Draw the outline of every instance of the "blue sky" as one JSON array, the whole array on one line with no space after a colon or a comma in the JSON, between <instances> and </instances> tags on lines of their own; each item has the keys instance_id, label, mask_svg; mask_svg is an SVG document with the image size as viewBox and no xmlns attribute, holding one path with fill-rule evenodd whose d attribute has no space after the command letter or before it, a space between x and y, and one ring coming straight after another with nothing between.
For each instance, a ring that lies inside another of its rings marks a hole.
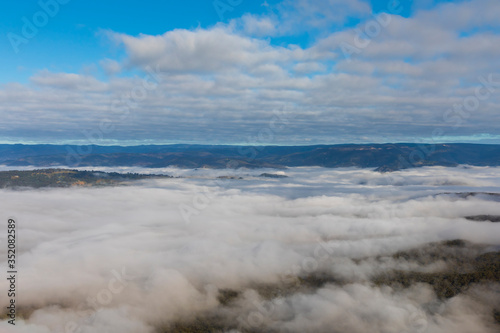
<instances>
[{"instance_id":1,"label":"blue sky","mask_svg":"<svg viewBox=\"0 0 500 333\"><path fill-rule=\"evenodd\" d=\"M0 142L124 144L188 142L195 143L295 144L362 142L414 142L457 141L499 143L500 43L499 2L491 0L451 1L278 0L254 1L245 0L125 1L84 2L77 0L47 0L43 1L5 2L0 3L0 117ZM279 128L270 128L275 114L286 114L288 118Z\"/></svg>"},{"instance_id":2,"label":"blue sky","mask_svg":"<svg viewBox=\"0 0 500 333\"><path fill-rule=\"evenodd\" d=\"M121 32L132 35L145 34L157 35L173 29L191 29L199 27L209 27L219 22L219 17L211 1L188 0L182 1L159 1L155 0L137 1L86 1L72 0L60 6L58 11L28 44L21 44L17 53L13 49L6 34L12 32L21 35L24 24L21 18L26 17L31 21L34 14L42 9L37 1L13 2L1 2L1 28L2 35L0 52L1 60L2 82L27 82L32 75L41 69L46 68L53 71L65 71L78 72L83 68L91 65L108 56L120 56L121 52L108 43L102 36L102 30ZM266 9L258 2L250 1L242 1L241 5L234 7L233 11L224 13L225 22L235 16L242 15L246 12L261 13Z\"/></svg>"}]
</instances>

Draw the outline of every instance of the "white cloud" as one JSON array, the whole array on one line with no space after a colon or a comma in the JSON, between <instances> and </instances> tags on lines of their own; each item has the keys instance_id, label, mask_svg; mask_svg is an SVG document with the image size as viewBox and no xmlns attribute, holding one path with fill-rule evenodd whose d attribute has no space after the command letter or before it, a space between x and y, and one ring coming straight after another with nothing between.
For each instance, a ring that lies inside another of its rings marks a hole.
<instances>
[{"instance_id":1,"label":"white cloud","mask_svg":"<svg viewBox=\"0 0 500 333\"><path fill-rule=\"evenodd\" d=\"M71 73L53 73L47 70L43 70L31 78L31 82L32 82L40 86L44 86L52 88L66 90L66 89L70 90L88 92L106 91L108 86L104 83L91 76Z\"/></svg>"},{"instance_id":2,"label":"white cloud","mask_svg":"<svg viewBox=\"0 0 500 333\"><path fill-rule=\"evenodd\" d=\"M290 58L290 50L270 46L268 42L238 35L224 28L216 27L208 30L200 29L193 31L181 29L170 31L160 36L151 36L143 35L136 37L120 34L115 34L115 38L123 42L129 54L132 65L159 67L162 71L173 72L208 73L230 71L237 69L244 70L263 64L285 62Z\"/></svg>"},{"instance_id":3,"label":"white cloud","mask_svg":"<svg viewBox=\"0 0 500 333\"><path fill-rule=\"evenodd\" d=\"M442 27L444 29L449 29L459 31L465 31L474 28L482 28L499 27L500 23L497 18L500 14L500 2L493 0L474 0L470 1L448 2L443 3L432 9L419 11L416 15L416 19L427 22L430 25Z\"/></svg>"},{"instance_id":4,"label":"white cloud","mask_svg":"<svg viewBox=\"0 0 500 333\"><path fill-rule=\"evenodd\" d=\"M303 74L317 72L324 72L328 69L327 68L326 66L318 62L301 62L294 66L294 71Z\"/></svg>"},{"instance_id":5,"label":"white cloud","mask_svg":"<svg viewBox=\"0 0 500 333\"><path fill-rule=\"evenodd\" d=\"M119 73L122 69L122 67L118 61L111 59L103 59L100 63L101 67L103 68L106 73L106 74L111 75Z\"/></svg>"},{"instance_id":6,"label":"white cloud","mask_svg":"<svg viewBox=\"0 0 500 333\"><path fill-rule=\"evenodd\" d=\"M449 300L438 300L429 285L416 284L406 289L373 286L368 280L375 275L395 269L433 272L445 270L448 264L423 265L411 260L391 258L395 252L436 241L460 238L477 243L499 245L498 224L466 221L462 216L484 214L499 214L498 202L480 196L466 199L434 195L443 192L489 191L499 186L499 168L475 168L426 168L401 171L394 174L394 184L385 182L385 175L364 169L293 168L285 171L289 178L277 180L256 177L264 170L186 170L164 169L147 171L188 175L192 178L147 181L124 187L105 188L53 189L22 191L0 190L0 198L8 213L18 219L20 287L19 303L35 311L18 323L20 332L64 332L65 324L74 323L85 332L105 332L111 328L125 332L148 333L178 320L191 320L205 313L215 313L231 322L240 317L246 321L243 327L248 327L250 314L271 308L254 290L259 285L281 285L287 275L307 274L316 271L334 274L336 278L353 279L345 284L329 283L322 287L307 291L301 290L272 299L272 312L261 314L269 328L287 328L289 332L326 331L333 323L353 332L364 332L368 326L374 332L400 331L423 324L432 332L467 331L473 324L476 332L490 332L490 312L498 301L490 297L495 285L472 287L471 291ZM220 307L216 297L218 288L231 288L242 292L241 297L230 307ZM180 204L194 204L199 211L188 225L179 212ZM244 180L230 180L217 183L212 178L225 173L243 176ZM478 252L473 247L462 250L474 257ZM5 291L7 280L0 280L0 288ZM5 309L7 298L0 298L0 306ZM6 321L0 321L0 330L8 327ZM125 168L121 171L141 171L145 169ZM1 247L0 257L5 258L6 248Z\"/></svg>"},{"instance_id":7,"label":"white cloud","mask_svg":"<svg viewBox=\"0 0 500 333\"><path fill-rule=\"evenodd\" d=\"M277 29L278 22L270 17L257 17L253 15L247 14L240 19L237 19L242 21L244 31L247 35L254 36L270 36L274 35Z\"/></svg>"},{"instance_id":8,"label":"white cloud","mask_svg":"<svg viewBox=\"0 0 500 333\"><path fill-rule=\"evenodd\" d=\"M365 18L371 14L371 10L370 5L366 2L358 0L349 1L335 0L318 1L312 0L286 0L277 5L277 15L280 19L280 31L284 34L296 32L302 29L326 29L332 26L336 26L344 24L350 17Z\"/></svg>"},{"instance_id":9,"label":"white cloud","mask_svg":"<svg viewBox=\"0 0 500 333\"><path fill-rule=\"evenodd\" d=\"M286 105L295 118L269 144L333 143L377 141L411 141L416 137L431 138L434 128L444 129L443 138L468 137L482 133L497 134L500 82L496 76L500 71L500 42L493 18L498 8L497 2L485 0L441 4L431 9L418 11L410 18L390 14L383 18L389 23L370 39L356 39L357 29L365 30L377 20L364 14L370 11L365 2L345 2L346 10L336 2L286 1L269 13L258 16L246 15L225 25L190 30L180 29L169 31L161 35L134 35L107 33L125 48L128 57L120 63L112 59L102 59L100 66L110 74L130 70L135 76L110 77L107 83L89 75L43 71L31 78L32 85L7 85L0 88L1 116L3 121L0 126L5 140L16 141L16 137L33 140L41 138L58 142L69 138L86 143L82 130L94 131L102 120L109 120L116 128L96 143L147 139L157 143L179 142L243 143L267 126L273 112ZM355 28L321 28L321 33L311 33L312 39L302 47L275 40L268 35L283 37L279 29L287 29L285 22L300 28L319 13L333 22L337 12L344 17L348 12L362 20ZM467 116L446 113L455 105L463 103L466 97L474 95L492 73L491 93ZM358 47L349 59L345 58L341 46L343 42ZM130 111L125 116L112 107L117 100ZM462 120L461 126L456 127L458 117ZM28 131L33 137L27 138L23 135ZM355 42L369 43L362 47Z\"/></svg>"}]
</instances>

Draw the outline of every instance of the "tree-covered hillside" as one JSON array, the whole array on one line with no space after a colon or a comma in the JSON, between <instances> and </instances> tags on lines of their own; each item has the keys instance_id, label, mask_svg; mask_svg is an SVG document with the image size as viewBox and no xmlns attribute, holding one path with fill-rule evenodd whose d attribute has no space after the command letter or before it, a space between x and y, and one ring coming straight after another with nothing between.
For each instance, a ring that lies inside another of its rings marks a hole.
<instances>
[{"instance_id":1,"label":"tree-covered hillside","mask_svg":"<svg viewBox=\"0 0 500 333\"><path fill-rule=\"evenodd\" d=\"M120 174L115 172L111 173L96 171L82 171L66 169L39 169L41 170L23 171L6 171L0 172L0 188L31 187L35 188L50 187L90 186L95 186L118 185L128 181L152 178L170 178L170 176L162 175L149 175L133 173Z\"/></svg>"}]
</instances>

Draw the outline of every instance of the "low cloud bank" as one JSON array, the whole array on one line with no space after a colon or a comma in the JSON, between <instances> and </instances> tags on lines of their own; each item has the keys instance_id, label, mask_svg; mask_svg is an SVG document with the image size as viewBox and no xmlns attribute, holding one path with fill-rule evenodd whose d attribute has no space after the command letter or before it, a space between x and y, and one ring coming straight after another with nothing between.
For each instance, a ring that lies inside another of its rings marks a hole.
<instances>
[{"instance_id":1,"label":"low cloud bank","mask_svg":"<svg viewBox=\"0 0 500 333\"><path fill-rule=\"evenodd\" d=\"M122 187L22 190L0 190L2 218L14 217L18 223L18 318L15 327L7 323L3 310L0 332L124 332L145 333L195 331L203 326L209 332L497 332L500 285L494 278L486 278L456 292L452 297L440 297L439 290L424 279L440 279L435 274L473 274L478 257L499 251L500 243L500 223L467 221L466 216L500 214L497 197L488 195L462 196L449 193L500 192L500 168L426 168L406 170L386 175L363 169L292 168L285 171L287 178L263 178L258 175L274 170L153 170L187 178L142 181ZM381 282L381 278L393 273L410 274L409 285ZM0 254L2 267L6 267L5 237L1 237ZM182 206L194 209L187 220L182 213ZM8 289L7 280L0 280L0 292ZM5 309L8 299L1 297L0 308ZM121 171L142 172L137 167ZM458 257L468 258L458 265ZM237 179L219 179L230 175ZM440 257L432 253L447 254ZM445 242L458 239L462 242Z\"/></svg>"}]
</instances>

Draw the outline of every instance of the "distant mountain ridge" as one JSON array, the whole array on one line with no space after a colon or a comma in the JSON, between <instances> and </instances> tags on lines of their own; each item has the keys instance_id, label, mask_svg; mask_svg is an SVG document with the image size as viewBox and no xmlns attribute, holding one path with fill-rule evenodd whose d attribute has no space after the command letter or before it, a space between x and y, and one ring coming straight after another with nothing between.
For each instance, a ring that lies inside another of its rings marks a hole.
<instances>
[{"instance_id":1,"label":"distant mountain ridge","mask_svg":"<svg viewBox=\"0 0 500 333\"><path fill-rule=\"evenodd\" d=\"M265 167L282 168L300 166L341 167L350 167L373 168L382 172L425 166L455 166L463 164L478 166L500 166L500 145L466 144L457 143L449 144L422 144L399 143L395 144L354 144L299 146L267 146L191 145L182 144L174 145L112 146L20 145L0 145L0 164L11 166L61 167L94 166L137 166L153 168L172 166L183 168L236 168L240 167L255 168Z\"/></svg>"}]
</instances>

